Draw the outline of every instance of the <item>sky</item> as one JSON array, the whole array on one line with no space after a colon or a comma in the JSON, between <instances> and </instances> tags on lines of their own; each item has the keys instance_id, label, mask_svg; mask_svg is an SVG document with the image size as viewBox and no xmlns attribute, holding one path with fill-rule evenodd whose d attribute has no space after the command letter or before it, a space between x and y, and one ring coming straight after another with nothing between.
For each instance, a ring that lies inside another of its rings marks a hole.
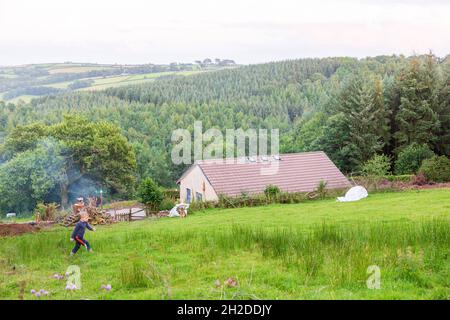
<instances>
[{"instance_id":1,"label":"sky","mask_svg":"<svg viewBox=\"0 0 450 320\"><path fill-rule=\"evenodd\" d=\"M234 59L238 63L247 64L307 57L350 56L359 58L385 54L398 54L411 55L432 52L439 56L450 54L450 0L269 0L157 0L0 0L0 65L72 61L77 62L116 63L124 64L190 62L206 58Z\"/></svg>"}]
</instances>

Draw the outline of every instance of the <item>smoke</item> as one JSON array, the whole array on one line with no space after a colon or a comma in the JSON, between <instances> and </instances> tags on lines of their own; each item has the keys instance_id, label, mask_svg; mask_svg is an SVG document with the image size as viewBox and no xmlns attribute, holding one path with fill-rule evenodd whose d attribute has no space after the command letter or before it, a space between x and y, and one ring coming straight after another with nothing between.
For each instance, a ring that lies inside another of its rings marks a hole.
<instances>
[{"instance_id":1,"label":"smoke","mask_svg":"<svg viewBox=\"0 0 450 320\"><path fill-rule=\"evenodd\" d=\"M74 202L78 197L99 196L100 186L93 178L81 173L77 165L73 163L68 155L69 154L63 144L51 137L40 138L33 147L25 151L16 153L8 160L0 164L0 193L2 196L0 199L0 210L7 212L11 211L24 212L31 212L39 202L43 202L48 203L52 202L61 203L63 186L67 186L67 196L69 204Z\"/></svg>"},{"instance_id":2,"label":"smoke","mask_svg":"<svg viewBox=\"0 0 450 320\"><path fill-rule=\"evenodd\" d=\"M75 202L76 198L81 197L86 198L90 196L99 196L101 188L100 184L89 177L83 176L69 186L69 202Z\"/></svg>"}]
</instances>

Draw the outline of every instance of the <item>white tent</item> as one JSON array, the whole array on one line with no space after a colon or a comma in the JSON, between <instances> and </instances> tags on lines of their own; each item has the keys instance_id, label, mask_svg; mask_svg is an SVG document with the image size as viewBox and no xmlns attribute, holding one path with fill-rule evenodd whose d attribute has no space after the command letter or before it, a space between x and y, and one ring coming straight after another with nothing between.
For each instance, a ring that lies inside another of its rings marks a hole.
<instances>
[{"instance_id":1,"label":"white tent","mask_svg":"<svg viewBox=\"0 0 450 320\"><path fill-rule=\"evenodd\" d=\"M178 212L178 208L184 208L186 212L187 213L189 206L189 204L186 204L182 203L180 204L176 204L170 211L168 217L180 217L179 213Z\"/></svg>"},{"instance_id":2,"label":"white tent","mask_svg":"<svg viewBox=\"0 0 450 320\"><path fill-rule=\"evenodd\" d=\"M338 197L337 200L339 202L344 202L357 201L361 199L365 198L369 195L367 191L364 187L360 186L356 186L351 188L346 192L346 193L344 197Z\"/></svg>"}]
</instances>

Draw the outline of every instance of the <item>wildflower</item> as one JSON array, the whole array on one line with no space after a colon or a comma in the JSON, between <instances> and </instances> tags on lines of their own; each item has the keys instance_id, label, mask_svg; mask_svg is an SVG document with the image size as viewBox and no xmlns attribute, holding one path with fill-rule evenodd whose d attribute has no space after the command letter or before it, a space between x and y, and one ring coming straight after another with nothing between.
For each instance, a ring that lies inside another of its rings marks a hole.
<instances>
[{"instance_id":1,"label":"wildflower","mask_svg":"<svg viewBox=\"0 0 450 320\"><path fill-rule=\"evenodd\" d=\"M236 287L237 285L237 280L233 278L228 278L225 282L224 280L224 285L228 286L229 287Z\"/></svg>"},{"instance_id":2,"label":"wildflower","mask_svg":"<svg viewBox=\"0 0 450 320\"><path fill-rule=\"evenodd\" d=\"M70 291L72 290L76 290L77 288L78 287L74 284L67 284L65 289Z\"/></svg>"},{"instance_id":3,"label":"wildflower","mask_svg":"<svg viewBox=\"0 0 450 320\"><path fill-rule=\"evenodd\" d=\"M111 291L112 287L110 284L104 285L103 283L101 286L101 289L108 291Z\"/></svg>"}]
</instances>

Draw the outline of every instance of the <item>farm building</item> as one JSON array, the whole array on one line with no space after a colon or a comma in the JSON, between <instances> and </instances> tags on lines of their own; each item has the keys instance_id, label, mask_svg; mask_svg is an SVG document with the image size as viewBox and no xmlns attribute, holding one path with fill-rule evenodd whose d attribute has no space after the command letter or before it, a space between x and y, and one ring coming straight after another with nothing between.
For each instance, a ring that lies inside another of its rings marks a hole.
<instances>
[{"instance_id":1,"label":"farm building","mask_svg":"<svg viewBox=\"0 0 450 320\"><path fill-rule=\"evenodd\" d=\"M220 194L232 197L246 193L250 195L263 193L267 185L275 185L285 192L306 192L313 191L320 181L327 181L327 189L345 188L351 186L347 179L327 156L324 152L312 152L285 154L274 156L263 156L221 160L215 159L196 161L181 177L177 182L180 188L180 200L187 203L194 201L217 201Z\"/></svg>"}]
</instances>

